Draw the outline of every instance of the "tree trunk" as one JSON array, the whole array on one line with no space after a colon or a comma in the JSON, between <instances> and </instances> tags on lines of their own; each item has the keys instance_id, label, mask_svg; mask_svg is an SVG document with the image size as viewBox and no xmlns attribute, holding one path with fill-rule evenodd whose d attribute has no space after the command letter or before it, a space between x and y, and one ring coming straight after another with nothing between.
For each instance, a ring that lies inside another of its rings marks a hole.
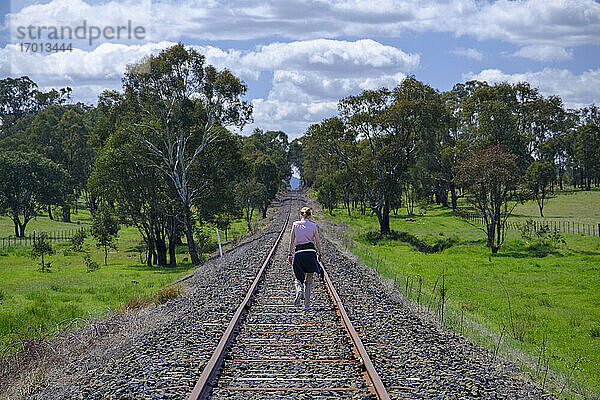
<instances>
[{"instance_id":1,"label":"tree trunk","mask_svg":"<svg viewBox=\"0 0 600 400\"><path fill-rule=\"evenodd\" d=\"M22 237L21 238L25 237L25 229L27 222L21 223L19 221L19 233L18 237Z\"/></svg>"},{"instance_id":2,"label":"tree trunk","mask_svg":"<svg viewBox=\"0 0 600 400\"><path fill-rule=\"evenodd\" d=\"M14 227L15 237L19 237L19 224L16 219L13 218Z\"/></svg>"},{"instance_id":3,"label":"tree trunk","mask_svg":"<svg viewBox=\"0 0 600 400\"><path fill-rule=\"evenodd\" d=\"M169 240L169 250L168 248L169 254L169 263L168 265L172 267L175 267L177 263L176 258L176 245L174 241Z\"/></svg>"},{"instance_id":4,"label":"tree trunk","mask_svg":"<svg viewBox=\"0 0 600 400\"><path fill-rule=\"evenodd\" d=\"M52 212L52 206L50 205L47 206L48 215L50 220L54 220Z\"/></svg>"},{"instance_id":5,"label":"tree trunk","mask_svg":"<svg viewBox=\"0 0 600 400\"><path fill-rule=\"evenodd\" d=\"M446 189L442 189L441 198L442 206L446 208L448 207L448 192Z\"/></svg>"},{"instance_id":6,"label":"tree trunk","mask_svg":"<svg viewBox=\"0 0 600 400\"><path fill-rule=\"evenodd\" d=\"M105 267L107 264L108 245L106 243L104 246L104 255L105 253L104 262Z\"/></svg>"},{"instance_id":7,"label":"tree trunk","mask_svg":"<svg viewBox=\"0 0 600 400\"><path fill-rule=\"evenodd\" d=\"M266 207L262 208L262 217L263 219L266 218L267 215L266 215L268 207L269 206L264 206Z\"/></svg>"},{"instance_id":8,"label":"tree trunk","mask_svg":"<svg viewBox=\"0 0 600 400\"><path fill-rule=\"evenodd\" d=\"M193 235L193 223L192 218L191 211L186 204L186 209L184 213L184 221L186 238L188 246L188 250L190 255L190 260L193 265L199 265L201 261L198 255L197 250L196 244Z\"/></svg>"},{"instance_id":9,"label":"tree trunk","mask_svg":"<svg viewBox=\"0 0 600 400\"><path fill-rule=\"evenodd\" d=\"M390 212L389 205L387 201L385 201L383 206L382 209L377 211L377 216L379 221L380 227L380 232L383 234L389 234L390 232L389 216Z\"/></svg>"},{"instance_id":10,"label":"tree trunk","mask_svg":"<svg viewBox=\"0 0 600 400\"><path fill-rule=\"evenodd\" d=\"M157 238L156 242L157 264L158 266L163 267L167 265L167 247L165 241L161 238Z\"/></svg>"},{"instance_id":11,"label":"tree trunk","mask_svg":"<svg viewBox=\"0 0 600 400\"><path fill-rule=\"evenodd\" d=\"M71 209L69 205L63 205L62 208L62 222L66 222L70 223L71 221Z\"/></svg>"},{"instance_id":12,"label":"tree trunk","mask_svg":"<svg viewBox=\"0 0 600 400\"><path fill-rule=\"evenodd\" d=\"M451 198L452 208L453 210L457 210L457 206L458 196L454 184L452 184L451 187Z\"/></svg>"}]
</instances>

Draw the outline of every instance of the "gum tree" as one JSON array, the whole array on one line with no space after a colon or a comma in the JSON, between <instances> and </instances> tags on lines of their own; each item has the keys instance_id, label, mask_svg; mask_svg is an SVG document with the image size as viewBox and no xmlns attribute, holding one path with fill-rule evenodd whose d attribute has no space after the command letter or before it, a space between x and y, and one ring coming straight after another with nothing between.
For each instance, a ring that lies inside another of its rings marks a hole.
<instances>
[{"instance_id":1,"label":"gum tree","mask_svg":"<svg viewBox=\"0 0 600 400\"><path fill-rule=\"evenodd\" d=\"M192 264L200 263L194 239L194 217L192 206L201 195L207 186L206 182L195 182L190 172L195 163L202 162L205 150L221 127L233 126L241 129L251 118L251 105L241 99L247 89L246 85L227 70L219 71L214 67L205 63L205 57L192 49L186 49L181 43L128 67L124 77L125 97L140 118L130 123L131 132L140 137L147 150L153 167L169 179L174 187L182 210L182 219Z\"/></svg>"},{"instance_id":2,"label":"gum tree","mask_svg":"<svg viewBox=\"0 0 600 400\"><path fill-rule=\"evenodd\" d=\"M516 156L507 152L502 146L498 145L478 151L471 155L464 158L456 167L456 184L467 191L467 200L483 218L486 227L480 229L487 234L487 246L491 248L492 253L497 253L504 241L505 235L506 222L519 200L516 192L518 180L516 160Z\"/></svg>"},{"instance_id":3,"label":"gum tree","mask_svg":"<svg viewBox=\"0 0 600 400\"><path fill-rule=\"evenodd\" d=\"M552 163L545 161L534 161L527 170L525 177L525 185L537 202L541 218L544 217L543 213L544 203L548 196L548 190L550 186L556 179L556 171L554 166Z\"/></svg>"}]
</instances>

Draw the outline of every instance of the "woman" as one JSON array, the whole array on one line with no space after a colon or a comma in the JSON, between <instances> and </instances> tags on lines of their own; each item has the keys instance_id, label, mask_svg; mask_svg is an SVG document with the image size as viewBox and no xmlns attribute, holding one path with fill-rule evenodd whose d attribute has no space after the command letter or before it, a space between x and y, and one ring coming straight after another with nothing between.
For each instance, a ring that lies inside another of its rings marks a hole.
<instances>
[{"instance_id":1,"label":"woman","mask_svg":"<svg viewBox=\"0 0 600 400\"><path fill-rule=\"evenodd\" d=\"M302 297L304 297L304 306L306 310L310 307L310 297L313 285L313 273L319 272L319 263L321 260L321 248L316 224L308 219L312 214L311 208L303 207L300 211L300 220L294 222L292 227L288 258L288 262L293 265L295 280L296 295L294 303L298 307L301 303Z\"/></svg>"}]
</instances>

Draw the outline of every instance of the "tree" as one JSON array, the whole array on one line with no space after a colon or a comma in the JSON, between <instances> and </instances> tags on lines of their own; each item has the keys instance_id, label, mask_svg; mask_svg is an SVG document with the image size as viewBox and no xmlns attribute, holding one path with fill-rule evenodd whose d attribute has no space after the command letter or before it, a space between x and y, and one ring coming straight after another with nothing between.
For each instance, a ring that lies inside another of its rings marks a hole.
<instances>
[{"instance_id":1,"label":"tree","mask_svg":"<svg viewBox=\"0 0 600 400\"><path fill-rule=\"evenodd\" d=\"M329 210L329 214L333 216L333 210L337 204L339 199L338 183L335 179L333 175L326 175L321 181L317 189L316 194L317 199L323 206Z\"/></svg>"},{"instance_id":2,"label":"tree","mask_svg":"<svg viewBox=\"0 0 600 400\"><path fill-rule=\"evenodd\" d=\"M205 65L205 57L195 51L178 44L129 67L124 76L125 97L138 112L140 117L129 124L130 130L141 138L148 151L150 160L155 168L171 180L177 194L183 212L182 217L191 261L194 265L200 263L194 239L194 218L192 206L205 188L205 182L194 182L190 177L190 170L213 139L216 131L223 126L234 126L241 129L251 118L251 105L240 98L248 88L228 70L218 71L211 65Z\"/></svg>"},{"instance_id":3,"label":"tree","mask_svg":"<svg viewBox=\"0 0 600 400\"><path fill-rule=\"evenodd\" d=\"M249 233L253 229L251 224L255 208L260 207L262 200L265 196L266 190L265 186L261 183L255 181L255 180L250 179L239 183L236 189L236 198L239 205L243 212L244 219L247 223L247 229Z\"/></svg>"},{"instance_id":4,"label":"tree","mask_svg":"<svg viewBox=\"0 0 600 400\"><path fill-rule=\"evenodd\" d=\"M353 142L359 154L359 162L351 166L347 157L345 162L361 183L361 187L370 207L377 216L380 227L380 233L390 233L389 215L393 198L397 196L403 185L408 183L408 172L410 167L415 165L417 161L431 151L433 139L437 133L446 129L448 125L448 114L439 94L435 90L412 77L408 77L392 91L385 89L363 91L359 96L350 96L341 100L338 105L339 113L347 131L355 133Z\"/></svg>"},{"instance_id":5,"label":"tree","mask_svg":"<svg viewBox=\"0 0 600 400\"><path fill-rule=\"evenodd\" d=\"M52 104L63 104L70 96L71 90L69 87L63 88L58 91L53 89L48 92L41 92L38 88L37 84L26 76L18 78L6 78L0 81L0 120L3 134L6 135L8 131L15 123L28 114L32 114Z\"/></svg>"},{"instance_id":6,"label":"tree","mask_svg":"<svg viewBox=\"0 0 600 400\"><path fill-rule=\"evenodd\" d=\"M538 205L541 217L544 217L543 213L544 203L547 198L549 186L553 183L556 178L556 173L554 165L552 163L545 161L536 161L531 164L526 173L525 178L525 184L535 199Z\"/></svg>"},{"instance_id":7,"label":"tree","mask_svg":"<svg viewBox=\"0 0 600 400\"><path fill-rule=\"evenodd\" d=\"M124 129L118 129L110 135L103 152L97 158L93 172L88 182L89 192L96 198L102 198L104 202L113 205L118 216L137 228L147 246L148 255L147 260L148 267L156 264L160 266L175 265L175 244L182 231L178 216L181 212L177 194L164 175L157 173L147 158L147 152L139 137L130 135ZM166 242L167 237L170 239L168 249ZM167 259L167 249L170 255L169 263ZM124 117L128 116L124 109Z\"/></svg>"},{"instance_id":8,"label":"tree","mask_svg":"<svg viewBox=\"0 0 600 400\"><path fill-rule=\"evenodd\" d=\"M491 248L492 253L497 253L504 241L505 235L506 221L513 211L518 199L516 191L518 181L517 176L516 156L507 152L502 146L494 146L476 152L470 156L464 158L457 166L455 182L468 192L467 200L478 212L484 220L485 228L479 228L487 234L487 246Z\"/></svg>"},{"instance_id":9,"label":"tree","mask_svg":"<svg viewBox=\"0 0 600 400\"><path fill-rule=\"evenodd\" d=\"M94 216L92 221L91 232L92 236L96 239L96 245L103 248L105 257L104 258L105 265L107 265L108 248L116 249L118 238L119 225L117 220L114 215L114 211L107 206L102 206Z\"/></svg>"},{"instance_id":10,"label":"tree","mask_svg":"<svg viewBox=\"0 0 600 400\"><path fill-rule=\"evenodd\" d=\"M0 151L0 200L0 211L8 215L14 223L15 236L24 238L26 226L30 220L37 216L47 205L62 204L69 179L66 173L61 167L49 160L35 154L16 152Z\"/></svg>"},{"instance_id":11,"label":"tree","mask_svg":"<svg viewBox=\"0 0 600 400\"><path fill-rule=\"evenodd\" d=\"M56 254L48 240L46 232L43 232L34 238L31 254L32 257L35 258L41 257L40 268L41 272L48 272L50 269L51 263L46 263L44 259L45 256Z\"/></svg>"},{"instance_id":12,"label":"tree","mask_svg":"<svg viewBox=\"0 0 600 400\"><path fill-rule=\"evenodd\" d=\"M600 176L600 128L595 122L591 121L577 127L575 134L575 150L576 164L579 168L581 175L581 186L587 190L591 190L591 184L593 179Z\"/></svg>"}]
</instances>

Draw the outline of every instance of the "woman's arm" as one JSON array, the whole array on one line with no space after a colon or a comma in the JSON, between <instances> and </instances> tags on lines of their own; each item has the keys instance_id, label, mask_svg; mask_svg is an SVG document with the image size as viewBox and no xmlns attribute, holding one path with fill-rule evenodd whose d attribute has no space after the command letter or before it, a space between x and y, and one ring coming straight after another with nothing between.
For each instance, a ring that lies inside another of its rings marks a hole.
<instances>
[{"instance_id":1,"label":"woman's arm","mask_svg":"<svg viewBox=\"0 0 600 400\"><path fill-rule=\"evenodd\" d=\"M317 255L320 261L322 255L321 248L318 231L318 226L315 230L315 245L317 249Z\"/></svg>"}]
</instances>

